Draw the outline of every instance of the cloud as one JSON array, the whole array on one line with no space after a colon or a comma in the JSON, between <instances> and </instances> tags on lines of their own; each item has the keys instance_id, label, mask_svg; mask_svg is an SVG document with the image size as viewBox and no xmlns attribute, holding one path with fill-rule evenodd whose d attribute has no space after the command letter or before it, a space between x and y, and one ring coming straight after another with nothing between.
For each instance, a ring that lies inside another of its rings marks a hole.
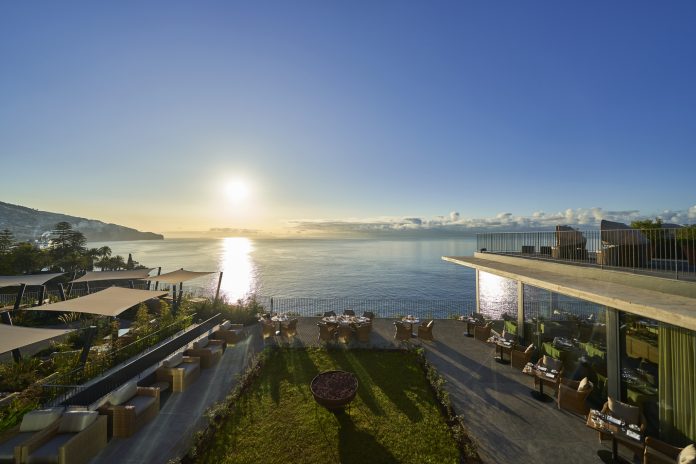
<instances>
[{"instance_id":1,"label":"cloud","mask_svg":"<svg viewBox=\"0 0 696 464\"><path fill-rule=\"evenodd\" d=\"M291 231L303 234L376 235L416 236L435 235L450 236L487 231L507 231L548 230L560 224L570 225L583 229L597 228L602 219L618 222L629 223L636 220L659 218L664 222L682 224L696 223L696 204L686 210L665 210L659 213L644 214L637 210L605 210L600 207L571 209L550 213L536 211L529 216L515 215L509 212L501 212L491 217L475 218L462 217L459 212L452 212L446 215L429 218L411 216L405 217L389 217L341 220L311 219L289 221L288 226Z\"/></svg>"}]
</instances>

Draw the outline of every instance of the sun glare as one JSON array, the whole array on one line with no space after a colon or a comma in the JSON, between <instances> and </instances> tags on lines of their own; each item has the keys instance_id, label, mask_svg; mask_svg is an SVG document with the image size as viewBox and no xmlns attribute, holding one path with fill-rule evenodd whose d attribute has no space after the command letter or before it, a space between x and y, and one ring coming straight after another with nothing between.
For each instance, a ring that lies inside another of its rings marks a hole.
<instances>
[{"instance_id":1,"label":"sun glare","mask_svg":"<svg viewBox=\"0 0 696 464\"><path fill-rule=\"evenodd\" d=\"M238 203L243 201L249 196L250 190L248 184L244 181L239 179L235 179L227 182L225 186L225 193L229 201Z\"/></svg>"}]
</instances>

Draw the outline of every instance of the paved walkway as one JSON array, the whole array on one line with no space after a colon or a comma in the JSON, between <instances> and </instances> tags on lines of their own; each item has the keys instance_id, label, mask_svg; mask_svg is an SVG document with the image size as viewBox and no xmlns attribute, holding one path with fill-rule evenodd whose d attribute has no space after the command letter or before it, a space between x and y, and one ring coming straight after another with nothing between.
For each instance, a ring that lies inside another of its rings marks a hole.
<instances>
[{"instance_id":1,"label":"paved walkway","mask_svg":"<svg viewBox=\"0 0 696 464\"><path fill-rule=\"evenodd\" d=\"M606 462L611 448L598 442L596 433L586 427L583 418L556 408L554 403L540 403L531 397L532 379L512 367L494 362L495 348L463 335L465 325L455 320L437 320L434 329L435 343L424 343L427 358L447 380L447 386L456 412L464 417L470 435L476 443L482 460L486 463L595 463ZM202 371L200 378L185 392L165 395L160 414L133 437L126 439L115 439L91 462L95 464L127 464L164 463L185 453L190 445L192 434L204 424L203 414L211 405L222 400L235 384L237 375L247 364L250 358L267 344L281 343L299 347L317 345L317 318L300 318L298 334L290 344L281 337L273 337L263 342L258 326L251 329L252 336L238 345L229 347L217 367ZM375 323L370 344L354 346L396 347L393 341L394 328L391 320L379 319Z\"/></svg>"}]
</instances>

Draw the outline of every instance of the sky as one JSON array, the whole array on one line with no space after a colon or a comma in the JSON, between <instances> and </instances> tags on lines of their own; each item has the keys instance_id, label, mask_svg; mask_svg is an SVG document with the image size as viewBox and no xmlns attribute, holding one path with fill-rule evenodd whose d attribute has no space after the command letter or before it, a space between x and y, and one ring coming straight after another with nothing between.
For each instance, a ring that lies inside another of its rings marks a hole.
<instances>
[{"instance_id":1,"label":"sky","mask_svg":"<svg viewBox=\"0 0 696 464\"><path fill-rule=\"evenodd\" d=\"M304 232L546 226L559 223L592 225L602 218L627 221L633 218L660 217L670 222L696 223L696 3L692 1L559 2L555 1L316 1L204 2L0 2L0 132L0 201L111 222L154 232L226 231Z\"/></svg>"}]
</instances>

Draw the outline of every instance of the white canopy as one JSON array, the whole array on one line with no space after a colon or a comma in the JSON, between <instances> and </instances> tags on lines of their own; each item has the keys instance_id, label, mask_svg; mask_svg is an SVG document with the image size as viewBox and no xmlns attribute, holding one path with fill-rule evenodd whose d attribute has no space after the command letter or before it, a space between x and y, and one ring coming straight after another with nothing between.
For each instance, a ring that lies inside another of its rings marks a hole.
<instances>
[{"instance_id":1,"label":"white canopy","mask_svg":"<svg viewBox=\"0 0 696 464\"><path fill-rule=\"evenodd\" d=\"M189 271L181 269L181 270L174 271L157 276L152 276L148 278L148 280L158 282L166 283L171 284L175 284L183 282L207 275L213 274L216 271L206 272L199 272Z\"/></svg>"},{"instance_id":2,"label":"white canopy","mask_svg":"<svg viewBox=\"0 0 696 464\"><path fill-rule=\"evenodd\" d=\"M81 297L46 305L27 308L29 310L54 311L88 313L114 317L126 310L142 302L155 298L167 295L167 291L153 291L115 287L110 287L103 290Z\"/></svg>"},{"instance_id":3,"label":"white canopy","mask_svg":"<svg viewBox=\"0 0 696 464\"><path fill-rule=\"evenodd\" d=\"M63 275L63 273L53 273L49 274L20 275L12 276L0 276L0 288L5 287L18 286L22 284L29 285L42 285L46 282L56 277Z\"/></svg>"},{"instance_id":4,"label":"white canopy","mask_svg":"<svg viewBox=\"0 0 696 464\"><path fill-rule=\"evenodd\" d=\"M4 353L25 346L45 340L64 335L74 330L63 330L53 329L33 328L18 326L4 324L0 324L0 353Z\"/></svg>"},{"instance_id":5,"label":"white canopy","mask_svg":"<svg viewBox=\"0 0 696 464\"><path fill-rule=\"evenodd\" d=\"M149 272L155 268L150 268L146 269L129 270L115 271L87 271L85 275L71 282L75 283L109 280L135 280L148 279Z\"/></svg>"}]
</instances>

